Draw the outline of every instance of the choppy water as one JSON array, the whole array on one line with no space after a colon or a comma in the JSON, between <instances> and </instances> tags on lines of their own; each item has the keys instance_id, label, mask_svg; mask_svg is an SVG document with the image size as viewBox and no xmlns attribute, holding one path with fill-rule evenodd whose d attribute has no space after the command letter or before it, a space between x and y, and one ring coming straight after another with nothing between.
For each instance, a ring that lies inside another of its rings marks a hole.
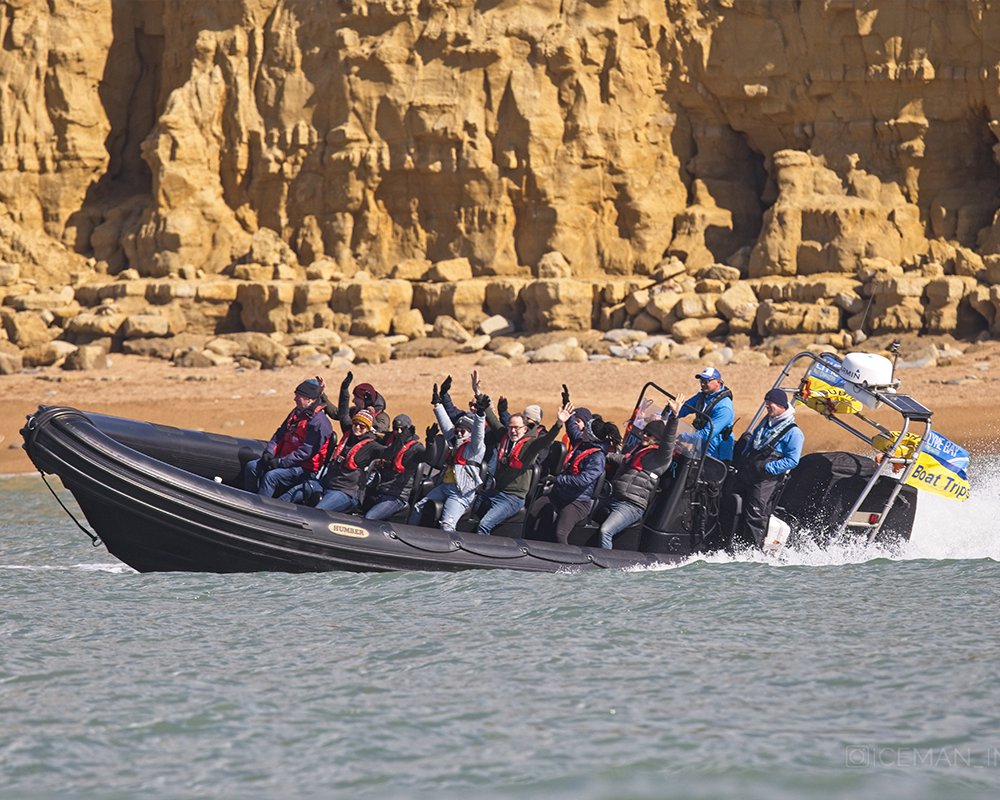
<instances>
[{"instance_id":1,"label":"choppy water","mask_svg":"<svg viewBox=\"0 0 1000 800\"><path fill-rule=\"evenodd\" d=\"M1000 648L997 635L1000 544L998 463L977 464L973 499L961 505L923 495L914 538L902 554L860 547L789 555L784 563L719 558L659 571L549 575L497 572L367 575L138 575L88 543L35 476L0 479L0 798L148 798L369 797L604 798L995 797L1000 785Z\"/></svg>"}]
</instances>

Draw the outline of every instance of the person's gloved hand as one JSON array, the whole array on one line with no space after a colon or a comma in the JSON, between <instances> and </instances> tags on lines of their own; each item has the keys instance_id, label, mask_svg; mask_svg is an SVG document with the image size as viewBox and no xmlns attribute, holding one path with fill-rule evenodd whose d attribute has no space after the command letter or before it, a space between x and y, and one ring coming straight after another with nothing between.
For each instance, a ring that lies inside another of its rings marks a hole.
<instances>
[{"instance_id":1,"label":"person's gloved hand","mask_svg":"<svg viewBox=\"0 0 1000 800\"><path fill-rule=\"evenodd\" d=\"M436 422L426 428L426 441L429 441L435 438L439 432L439 428Z\"/></svg>"},{"instance_id":2,"label":"person's gloved hand","mask_svg":"<svg viewBox=\"0 0 1000 800\"><path fill-rule=\"evenodd\" d=\"M277 467L277 459L275 455L268 451L264 451L259 461L259 470L262 472L267 472Z\"/></svg>"},{"instance_id":3,"label":"person's gloved hand","mask_svg":"<svg viewBox=\"0 0 1000 800\"><path fill-rule=\"evenodd\" d=\"M374 408L375 398L370 392L366 391L362 394L362 403L364 408Z\"/></svg>"},{"instance_id":4,"label":"person's gloved hand","mask_svg":"<svg viewBox=\"0 0 1000 800\"><path fill-rule=\"evenodd\" d=\"M506 397L502 397L498 399L497 407L497 411L498 415L502 415L506 413L508 408L508 402Z\"/></svg>"},{"instance_id":5,"label":"person's gloved hand","mask_svg":"<svg viewBox=\"0 0 1000 800\"><path fill-rule=\"evenodd\" d=\"M569 390L566 384L562 384L562 405L564 406L568 404L570 400Z\"/></svg>"},{"instance_id":6,"label":"person's gloved hand","mask_svg":"<svg viewBox=\"0 0 1000 800\"><path fill-rule=\"evenodd\" d=\"M341 385L341 392L344 392L348 390L353 380L353 373L349 370Z\"/></svg>"},{"instance_id":7,"label":"person's gloved hand","mask_svg":"<svg viewBox=\"0 0 1000 800\"><path fill-rule=\"evenodd\" d=\"M452 383L452 378L449 374L442 383L440 388L440 392L441 396L449 394Z\"/></svg>"},{"instance_id":8,"label":"person's gloved hand","mask_svg":"<svg viewBox=\"0 0 1000 800\"><path fill-rule=\"evenodd\" d=\"M475 408L477 415L484 416L487 408L491 405L491 398L485 394L480 394L476 397L475 404Z\"/></svg>"},{"instance_id":9,"label":"person's gloved hand","mask_svg":"<svg viewBox=\"0 0 1000 800\"><path fill-rule=\"evenodd\" d=\"M441 402L441 398L438 389L438 385L435 383L433 386L432 398L431 399L432 406L438 406Z\"/></svg>"}]
</instances>

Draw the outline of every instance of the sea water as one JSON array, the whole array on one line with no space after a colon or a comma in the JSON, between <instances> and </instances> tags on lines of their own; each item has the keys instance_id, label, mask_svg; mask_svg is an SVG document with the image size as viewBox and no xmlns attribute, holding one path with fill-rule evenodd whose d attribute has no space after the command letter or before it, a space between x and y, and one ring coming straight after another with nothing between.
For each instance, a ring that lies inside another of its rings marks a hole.
<instances>
[{"instance_id":1,"label":"sea water","mask_svg":"<svg viewBox=\"0 0 1000 800\"><path fill-rule=\"evenodd\" d=\"M1000 461L980 458L971 469L974 497L962 505L922 494L913 539L898 552L860 545L785 553L779 558L706 558L664 570L544 575L503 572L284 575L137 574L91 543L61 509L37 475L0 479L0 798L272 798L276 797L527 798L941 798L995 797L1000 785L1000 644L998 640ZM69 495L50 479L71 510L81 515Z\"/></svg>"}]
</instances>

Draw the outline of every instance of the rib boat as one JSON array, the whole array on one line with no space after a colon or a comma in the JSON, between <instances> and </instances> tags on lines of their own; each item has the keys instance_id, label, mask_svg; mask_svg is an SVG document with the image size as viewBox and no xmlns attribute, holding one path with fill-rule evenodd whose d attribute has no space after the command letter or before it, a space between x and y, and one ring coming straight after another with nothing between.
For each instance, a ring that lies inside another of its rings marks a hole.
<instances>
[{"instance_id":1,"label":"rib boat","mask_svg":"<svg viewBox=\"0 0 1000 800\"><path fill-rule=\"evenodd\" d=\"M738 501L726 494L727 464L700 453L694 432L680 433L674 459L643 519L616 537L613 550L599 547L597 507L572 533L569 545L546 540L546 531L527 533L522 511L485 536L474 534L475 520L464 519L456 532L406 524L409 507L399 517L382 522L293 504L241 490L244 464L262 455L263 441L177 428L57 406L40 406L21 430L27 454L44 477L55 475L73 496L88 525L76 520L86 533L124 563L141 572L178 571L204 572L445 571L500 569L545 572L663 567L706 553L733 548L732 533L741 513ZM897 389L890 360L873 354L821 355L806 352L793 357L774 384L866 444L871 455L846 451L805 455L776 495L765 551L776 552L806 537L824 543L842 536L860 536L871 542L908 540L916 515L917 489L936 481L938 489L953 479L953 496L968 492L961 455L948 451L947 445L965 453L931 430L932 412ZM644 421L657 415L671 395L650 381L642 388L626 429L625 446L637 440ZM561 452L534 466L528 503L546 488L545 474L558 471ZM411 505L433 484L427 465L414 483ZM896 426L881 420L887 412L895 416ZM761 407L747 429L752 429L765 410Z\"/></svg>"}]
</instances>

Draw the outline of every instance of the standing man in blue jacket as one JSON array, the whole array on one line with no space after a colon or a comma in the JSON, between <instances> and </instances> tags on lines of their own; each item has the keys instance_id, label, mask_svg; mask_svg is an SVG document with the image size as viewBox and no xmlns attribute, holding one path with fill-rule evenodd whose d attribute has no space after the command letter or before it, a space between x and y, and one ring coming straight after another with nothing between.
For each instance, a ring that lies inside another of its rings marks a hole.
<instances>
[{"instance_id":1,"label":"standing man in blue jacket","mask_svg":"<svg viewBox=\"0 0 1000 800\"><path fill-rule=\"evenodd\" d=\"M719 370L711 366L695 376L700 380L701 391L684 403L679 416L683 417L700 411L711 419L711 438L709 439L709 422L702 416L696 416L692 424L703 444L707 441L704 454L729 463L733 457L734 442L732 432L735 419L732 393L723 383Z\"/></svg>"},{"instance_id":2,"label":"standing man in blue jacket","mask_svg":"<svg viewBox=\"0 0 1000 800\"><path fill-rule=\"evenodd\" d=\"M734 493L742 497L742 518L733 539L762 549L767 531L772 497L778 485L780 477L799 464L805 436L795 423L794 409L790 407L786 393L778 388L773 388L766 393L764 401L766 415L754 430L742 435L734 465L736 471L733 486Z\"/></svg>"}]
</instances>

